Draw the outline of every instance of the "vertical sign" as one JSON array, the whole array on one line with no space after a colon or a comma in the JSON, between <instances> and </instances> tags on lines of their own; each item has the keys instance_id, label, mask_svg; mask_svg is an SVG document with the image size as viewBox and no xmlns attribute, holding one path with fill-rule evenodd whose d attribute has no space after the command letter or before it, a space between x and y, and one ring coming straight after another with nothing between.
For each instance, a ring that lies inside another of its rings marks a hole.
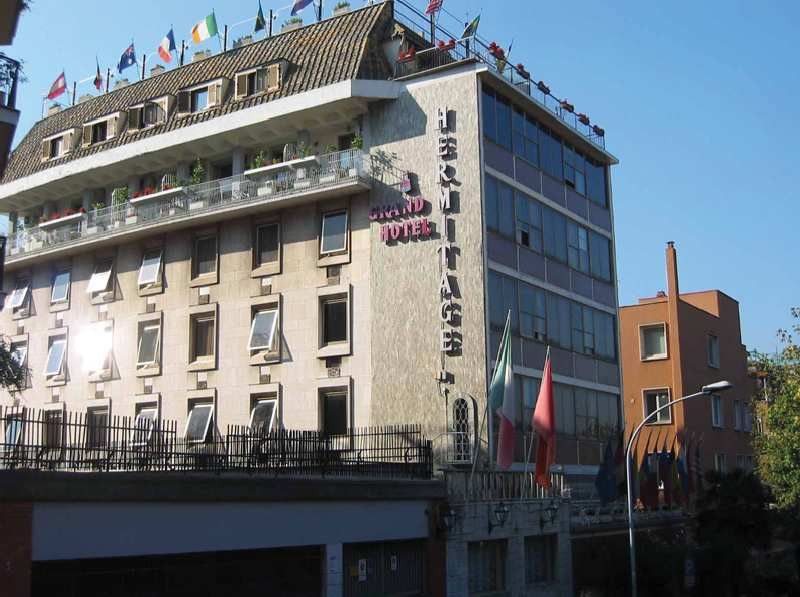
<instances>
[{"instance_id":1,"label":"vertical sign","mask_svg":"<svg viewBox=\"0 0 800 597\"><path fill-rule=\"evenodd\" d=\"M447 106L439 106L435 119L436 127L436 152L438 200L441 215L440 232L441 244L438 248L440 269L439 295L439 316L441 324L439 342L441 357L441 366L438 378L441 393L446 396L447 390L444 385L454 383L454 376L448 370L448 358L458 354L461 348L461 336L455 330L461 306L456 302L458 287L455 272L453 268L454 245L451 241L451 226L455 226L455 221L452 217L453 185L456 178L456 168L453 159L456 155L456 141L452 138Z\"/></svg>"}]
</instances>

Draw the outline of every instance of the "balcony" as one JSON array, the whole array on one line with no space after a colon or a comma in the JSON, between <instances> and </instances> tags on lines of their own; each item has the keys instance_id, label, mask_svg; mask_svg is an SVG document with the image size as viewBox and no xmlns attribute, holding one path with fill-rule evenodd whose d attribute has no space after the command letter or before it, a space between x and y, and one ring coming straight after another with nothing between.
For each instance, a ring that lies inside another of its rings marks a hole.
<instances>
[{"instance_id":1,"label":"balcony","mask_svg":"<svg viewBox=\"0 0 800 597\"><path fill-rule=\"evenodd\" d=\"M124 472L186 473L198 472L258 474L271 477L300 478L328 477L380 479L431 479L433 475L431 442L424 437L419 427L413 425L348 429L345 434L332 436L318 431L295 430L229 425L224 435L212 425L206 441L193 441L180 435L176 421L104 416L101 420L86 413L7 407L0 409L0 470L36 470L73 472L90 471L107 473Z\"/></svg>"},{"instance_id":2,"label":"balcony","mask_svg":"<svg viewBox=\"0 0 800 597\"><path fill-rule=\"evenodd\" d=\"M284 207L367 190L371 187L370 157L360 150L352 149L318 156L310 156L246 171L243 174L193 185L177 186L162 183L161 188L114 205L84 212L67 213L33 227L20 230L8 237L5 260L10 264L26 262L40 256L97 243L116 242L155 232L197 225L220 216L241 217L273 205Z\"/></svg>"}]
</instances>

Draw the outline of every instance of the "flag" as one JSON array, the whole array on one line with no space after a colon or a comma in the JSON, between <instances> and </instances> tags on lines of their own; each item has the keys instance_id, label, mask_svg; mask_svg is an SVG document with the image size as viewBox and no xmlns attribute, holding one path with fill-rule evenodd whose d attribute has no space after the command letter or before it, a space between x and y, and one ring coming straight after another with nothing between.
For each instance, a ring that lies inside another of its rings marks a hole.
<instances>
[{"instance_id":1,"label":"flag","mask_svg":"<svg viewBox=\"0 0 800 597\"><path fill-rule=\"evenodd\" d=\"M95 87L99 92L102 88L103 84L103 78L99 66L99 62L97 62L96 75L93 82Z\"/></svg>"},{"instance_id":2,"label":"flag","mask_svg":"<svg viewBox=\"0 0 800 597\"><path fill-rule=\"evenodd\" d=\"M442 7L444 0L430 0L428 6L425 11L425 15L430 15L440 10Z\"/></svg>"},{"instance_id":3,"label":"flag","mask_svg":"<svg viewBox=\"0 0 800 597\"><path fill-rule=\"evenodd\" d=\"M555 421L555 413L552 380L552 373L550 356L548 347L544 370L536 405L533 416L533 426L537 436L536 465L536 482L543 487L550 487L550 478L549 473L551 465L555 463L556 454Z\"/></svg>"},{"instance_id":4,"label":"flag","mask_svg":"<svg viewBox=\"0 0 800 597\"><path fill-rule=\"evenodd\" d=\"M619 433L618 441L614 455L614 470L613 468L615 487L615 492L617 496L627 494L627 472L625 458L624 433Z\"/></svg>"},{"instance_id":5,"label":"flag","mask_svg":"<svg viewBox=\"0 0 800 597\"><path fill-rule=\"evenodd\" d=\"M62 94L66 91L66 83L65 74L62 70L62 72L53 83L50 88L47 99L52 100L56 98Z\"/></svg>"},{"instance_id":6,"label":"flag","mask_svg":"<svg viewBox=\"0 0 800 597\"><path fill-rule=\"evenodd\" d=\"M603 506L617 498L616 483L614 472L615 468L614 461L614 453L612 447L612 441L610 437L605 447L603 460L598 470L595 482L595 488Z\"/></svg>"},{"instance_id":7,"label":"flag","mask_svg":"<svg viewBox=\"0 0 800 597\"><path fill-rule=\"evenodd\" d=\"M695 446L694 464L696 479L696 490L698 493L703 491L704 487L703 474L700 451L700 441L698 441L696 447Z\"/></svg>"},{"instance_id":8,"label":"flag","mask_svg":"<svg viewBox=\"0 0 800 597\"><path fill-rule=\"evenodd\" d=\"M158 51L159 55L164 62L169 63L171 62L172 58L171 52L176 51L176 46L173 31L172 27L163 39L158 47Z\"/></svg>"},{"instance_id":9,"label":"flag","mask_svg":"<svg viewBox=\"0 0 800 597\"><path fill-rule=\"evenodd\" d=\"M678 454L671 449L670 452L670 478L673 502L679 505L683 504L683 493L678 464Z\"/></svg>"},{"instance_id":10,"label":"flag","mask_svg":"<svg viewBox=\"0 0 800 597\"><path fill-rule=\"evenodd\" d=\"M266 29L266 24L263 12L261 5L260 0L259 1L258 10L255 22L254 32L256 33Z\"/></svg>"},{"instance_id":11,"label":"flag","mask_svg":"<svg viewBox=\"0 0 800 597\"><path fill-rule=\"evenodd\" d=\"M679 444L679 452L676 461L676 466L682 502L688 505L689 497L689 485L688 472L686 458L686 448L681 444Z\"/></svg>"},{"instance_id":12,"label":"flag","mask_svg":"<svg viewBox=\"0 0 800 597\"><path fill-rule=\"evenodd\" d=\"M665 450L667 449L662 447L662 451L658 454L658 478L663 487L664 504L670 507L672 502L671 487L671 477L669 453Z\"/></svg>"},{"instance_id":13,"label":"flag","mask_svg":"<svg viewBox=\"0 0 800 597\"><path fill-rule=\"evenodd\" d=\"M658 509L658 486L657 471L650 465L654 459L649 453L645 452L640 475L640 492L642 503L647 507L653 509ZM658 458L658 454L654 455Z\"/></svg>"},{"instance_id":14,"label":"flag","mask_svg":"<svg viewBox=\"0 0 800 597\"><path fill-rule=\"evenodd\" d=\"M306 7L311 4L313 0L294 0L292 5L291 16L294 16Z\"/></svg>"},{"instance_id":15,"label":"flag","mask_svg":"<svg viewBox=\"0 0 800 597\"><path fill-rule=\"evenodd\" d=\"M513 462L515 425L516 421L516 401L514 395L514 385L512 363L510 333L510 311L509 313L502 340L498 359L489 389L489 403L492 409L500 418L500 425L497 446L497 466L504 470L508 469Z\"/></svg>"},{"instance_id":16,"label":"flag","mask_svg":"<svg viewBox=\"0 0 800 597\"><path fill-rule=\"evenodd\" d=\"M481 16L480 13L467 25L461 37L463 39L475 36L477 32Z\"/></svg>"},{"instance_id":17,"label":"flag","mask_svg":"<svg viewBox=\"0 0 800 597\"><path fill-rule=\"evenodd\" d=\"M214 12L212 13L194 25L191 31L192 38L194 43L198 44L211 37L218 35L218 30Z\"/></svg>"},{"instance_id":18,"label":"flag","mask_svg":"<svg viewBox=\"0 0 800 597\"><path fill-rule=\"evenodd\" d=\"M124 69L129 67L137 63L134 46L132 42L128 47L123 53L118 64L118 72L121 73Z\"/></svg>"}]
</instances>

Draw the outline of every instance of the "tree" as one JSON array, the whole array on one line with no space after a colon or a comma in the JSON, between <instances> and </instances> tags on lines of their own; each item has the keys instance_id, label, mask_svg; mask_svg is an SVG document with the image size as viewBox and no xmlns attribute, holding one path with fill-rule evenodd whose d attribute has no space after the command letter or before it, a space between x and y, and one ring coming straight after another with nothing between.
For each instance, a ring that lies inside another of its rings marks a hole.
<instances>
[{"instance_id":1,"label":"tree","mask_svg":"<svg viewBox=\"0 0 800 597\"><path fill-rule=\"evenodd\" d=\"M800 509L800 346L795 343L793 335L800 334L800 308L793 308L791 314L796 321L789 330L779 330L778 335L782 343L781 349L774 357L758 353L751 354L751 369L757 372L764 385L760 391L767 399L765 407L760 410L762 422L754 439L759 477L771 488L779 507L786 509Z\"/></svg>"},{"instance_id":2,"label":"tree","mask_svg":"<svg viewBox=\"0 0 800 597\"><path fill-rule=\"evenodd\" d=\"M24 387L24 383L27 375L27 370L21 366L14 357L9 344L6 340L0 340L0 387L10 391L18 391Z\"/></svg>"}]
</instances>

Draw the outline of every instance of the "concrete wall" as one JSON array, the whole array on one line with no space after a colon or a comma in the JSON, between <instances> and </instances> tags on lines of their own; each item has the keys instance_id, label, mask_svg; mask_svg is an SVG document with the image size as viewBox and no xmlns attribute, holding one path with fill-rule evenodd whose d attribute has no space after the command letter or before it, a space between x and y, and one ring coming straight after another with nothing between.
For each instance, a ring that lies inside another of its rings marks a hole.
<instances>
[{"instance_id":1,"label":"concrete wall","mask_svg":"<svg viewBox=\"0 0 800 597\"><path fill-rule=\"evenodd\" d=\"M373 315L371 326L373 385L372 420L376 422L410 421L441 431L446 423L446 399L440 394L437 378L441 368L452 374L451 383L444 385L452 398L461 393L470 393L479 400L478 411L482 412L486 386L486 371L484 309L484 282L477 80L474 72L453 71L450 75L429 79L424 77L408 83L397 101L373 107L365 124L365 140L372 148L373 157L391 159L400 171L410 173L413 184L412 195L420 194L428 203L424 215L434 224L431 238L387 243L379 237L380 222L373 222L370 242L372 249L371 292ZM440 284L442 272L438 250L443 241L439 193L437 112L440 108L448 110L449 138L457 143L455 152L447 161L456 177L452 187L453 208L449 214L449 239L456 249L451 256L449 275L454 288L454 302L460 306L460 322L452 329L460 335L462 351L443 356L439 348L442 323L440 319ZM402 194L396 186L375 184L370 204L377 206L402 201ZM390 221L402 222L402 217Z\"/></svg>"},{"instance_id":2,"label":"concrete wall","mask_svg":"<svg viewBox=\"0 0 800 597\"><path fill-rule=\"evenodd\" d=\"M269 276L272 295L281 295L281 362L266 365L270 383L262 384L261 367L253 364L247 347L251 318L251 307L261 299L261 279L254 274L251 250L255 218L218 221L219 255L218 282L208 284L209 302L217 306L217 360L211 370L196 372L189 368L189 315L200 304L199 288L190 284L193 230L173 232L166 237L149 238L140 243L120 245L107 253L115 259L116 294L113 301L104 306L92 305L86 289L97 255L90 251L68 260L37 265L29 273L33 275L32 316L15 321L9 307L0 316L2 333L15 337L20 323L29 342L28 366L31 370L31 386L19 395L21 405L40 407L59 401L72 411L110 404L112 415L134 416L137 401L160 400L162 418L185 421L190 395L216 397L218 426L248 423L253 393L275 392L280 395L280 419L287 428L316 429L319 423L318 388L324 384L351 388L351 424L368 425L370 412L369 253L368 196L354 197L343 197L280 211L264 211L265 218L279 217L282 223L282 262L279 272ZM349 256L344 258L336 284L351 288L351 356L343 356L339 371L332 380L322 358L318 358L318 288L330 285L323 260L318 259L321 212L347 206L350 210ZM67 384L48 388L43 371L47 359L48 335L57 325L49 303L53 274L64 266L72 271L70 305L60 315L68 332ZM99 387L84 373L78 340L90 323L97 321L104 307L113 326L113 375ZM150 301L163 320L160 373L149 377L136 377L137 322L154 314L145 312ZM153 244L165 246L164 292L140 297L137 278L144 248ZM6 278L6 292L13 290L16 274ZM11 404L11 397L4 391L0 404ZM195 392L204 377L208 389ZM94 398L102 387L102 400Z\"/></svg>"}]
</instances>

